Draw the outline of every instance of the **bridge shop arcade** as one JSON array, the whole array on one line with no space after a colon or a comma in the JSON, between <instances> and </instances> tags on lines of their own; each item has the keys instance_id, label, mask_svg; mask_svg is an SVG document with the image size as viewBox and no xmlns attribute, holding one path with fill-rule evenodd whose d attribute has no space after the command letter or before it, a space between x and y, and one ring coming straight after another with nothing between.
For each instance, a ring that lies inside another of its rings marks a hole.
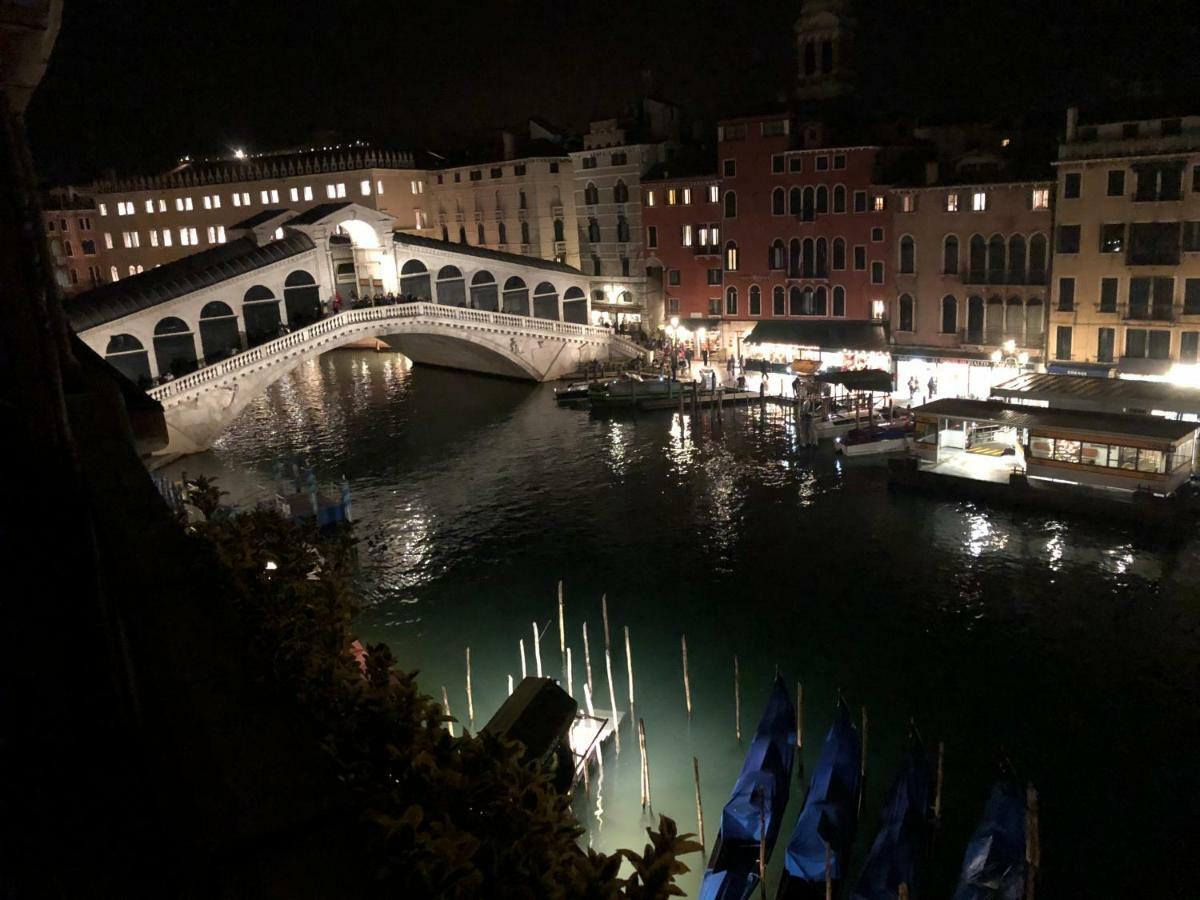
<instances>
[{"instance_id":1,"label":"bridge shop arcade","mask_svg":"<svg viewBox=\"0 0 1200 900\"><path fill-rule=\"evenodd\" d=\"M917 407L914 451L922 472L954 478L1010 483L1013 475L1099 490L1169 496L1187 483L1193 471L1197 423L1173 420L1158 416L1043 408L988 401L944 398Z\"/></svg>"}]
</instances>

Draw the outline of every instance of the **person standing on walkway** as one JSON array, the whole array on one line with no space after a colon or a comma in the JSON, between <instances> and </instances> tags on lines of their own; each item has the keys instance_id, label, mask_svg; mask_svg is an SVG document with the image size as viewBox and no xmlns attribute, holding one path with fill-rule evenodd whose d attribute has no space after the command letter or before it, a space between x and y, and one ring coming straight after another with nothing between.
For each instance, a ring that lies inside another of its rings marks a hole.
<instances>
[{"instance_id":1,"label":"person standing on walkway","mask_svg":"<svg viewBox=\"0 0 1200 900\"><path fill-rule=\"evenodd\" d=\"M704 366L707 367L709 362L709 350L706 345L706 347L702 348L701 355L702 353L702 361Z\"/></svg>"},{"instance_id":2,"label":"person standing on walkway","mask_svg":"<svg viewBox=\"0 0 1200 900\"><path fill-rule=\"evenodd\" d=\"M932 400L936 394L937 382L935 376L931 375L928 382L928 399Z\"/></svg>"}]
</instances>

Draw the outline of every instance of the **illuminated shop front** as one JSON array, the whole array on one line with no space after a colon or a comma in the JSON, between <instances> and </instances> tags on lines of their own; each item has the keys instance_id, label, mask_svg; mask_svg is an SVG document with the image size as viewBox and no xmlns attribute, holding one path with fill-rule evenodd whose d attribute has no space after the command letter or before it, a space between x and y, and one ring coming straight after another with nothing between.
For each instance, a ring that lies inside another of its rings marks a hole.
<instances>
[{"instance_id":1,"label":"illuminated shop front","mask_svg":"<svg viewBox=\"0 0 1200 900\"><path fill-rule=\"evenodd\" d=\"M927 348L896 348L894 355L897 392L907 393L910 379L916 378L918 396L929 399L929 381L934 378L935 397L958 397L982 400L990 398L993 387L1034 369L1039 360L1017 350L1010 342L990 352L971 352L955 349Z\"/></svg>"},{"instance_id":2,"label":"illuminated shop front","mask_svg":"<svg viewBox=\"0 0 1200 900\"><path fill-rule=\"evenodd\" d=\"M819 370L836 369L878 369L891 372L892 364L886 329L882 323L868 321L856 322L819 320L815 321L766 321L757 323L741 340L744 363L748 370L780 373L812 367L815 362Z\"/></svg>"},{"instance_id":3,"label":"illuminated shop front","mask_svg":"<svg viewBox=\"0 0 1200 900\"><path fill-rule=\"evenodd\" d=\"M635 299L634 293L624 285L608 284L598 287L593 283L591 310L591 324L599 326L606 325L617 328L623 325L632 328L643 324L644 307L643 303Z\"/></svg>"}]
</instances>

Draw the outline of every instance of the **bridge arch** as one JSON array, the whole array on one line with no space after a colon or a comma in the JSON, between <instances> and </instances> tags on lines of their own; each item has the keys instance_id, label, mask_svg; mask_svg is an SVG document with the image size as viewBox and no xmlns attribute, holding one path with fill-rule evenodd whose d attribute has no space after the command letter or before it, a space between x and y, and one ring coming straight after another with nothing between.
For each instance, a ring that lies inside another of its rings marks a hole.
<instances>
[{"instance_id":1,"label":"bridge arch","mask_svg":"<svg viewBox=\"0 0 1200 900\"><path fill-rule=\"evenodd\" d=\"M141 341L131 334L121 333L110 337L105 350L105 359L133 382L140 385L149 384L152 377L148 352Z\"/></svg>"},{"instance_id":2,"label":"bridge arch","mask_svg":"<svg viewBox=\"0 0 1200 900\"><path fill-rule=\"evenodd\" d=\"M154 329L154 344L156 364L160 373L170 373L176 376L184 375L198 368L194 334L190 325L181 318L174 316L167 316L157 322Z\"/></svg>"},{"instance_id":3,"label":"bridge arch","mask_svg":"<svg viewBox=\"0 0 1200 900\"><path fill-rule=\"evenodd\" d=\"M257 284L250 287L244 294L242 304L242 315L247 347L253 347L278 337L280 332L281 318L279 300L271 290L263 285Z\"/></svg>"},{"instance_id":4,"label":"bridge arch","mask_svg":"<svg viewBox=\"0 0 1200 900\"><path fill-rule=\"evenodd\" d=\"M559 300L559 295L556 287L549 282L541 282L536 286L533 296L533 316L537 318L555 320L560 319Z\"/></svg>"},{"instance_id":5,"label":"bridge arch","mask_svg":"<svg viewBox=\"0 0 1200 900\"><path fill-rule=\"evenodd\" d=\"M402 294L411 295L423 300L431 300L432 296L429 272L426 266L420 259L409 259L402 264L400 272L400 289Z\"/></svg>"},{"instance_id":6,"label":"bridge arch","mask_svg":"<svg viewBox=\"0 0 1200 900\"><path fill-rule=\"evenodd\" d=\"M303 327L319 319L321 315L320 300L320 291L315 278L307 271L299 269L291 272L286 276L283 288L284 302L288 323L292 328Z\"/></svg>"},{"instance_id":7,"label":"bridge arch","mask_svg":"<svg viewBox=\"0 0 1200 900\"><path fill-rule=\"evenodd\" d=\"M436 291L438 304L462 307L467 306L465 284L462 272L457 266L447 265L438 270L437 276Z\"/></svg>"},{"instance_id":8,"label":"bridge arch","mask_svg":"<svg viewBox=\"0 0 1200 900\"><path fill-rule=\"evenodd\" d=\"M479 270L472 276L470 291L470 304L473 308L493 312L499 311L499 293L495 277L488 270Z\"/></svg>"},{"instance_id":9,"label":"bridge arch","mask_svg":"<svg viewBox=\"0 0 1200 900\"><path fill-rule=\"evenodd\" d=\"M529 290L523 279L518 276L512 276L506 280L504 286L502 311L508 314L526 316L530 315Z\"/></svg>"},{"instance_id":10,"label":"bridge arch","mask_svg":"<svg viewBox=\"0 0 1200 900\"><path fill-rule=\"evenodd\" d=\"M200 313L199 330L201 342L201 351L206 365L210 365L237 353L242 349L237 316L229 305L222 301L210 301L204 305Z\"/></svg>"}]
</instances>

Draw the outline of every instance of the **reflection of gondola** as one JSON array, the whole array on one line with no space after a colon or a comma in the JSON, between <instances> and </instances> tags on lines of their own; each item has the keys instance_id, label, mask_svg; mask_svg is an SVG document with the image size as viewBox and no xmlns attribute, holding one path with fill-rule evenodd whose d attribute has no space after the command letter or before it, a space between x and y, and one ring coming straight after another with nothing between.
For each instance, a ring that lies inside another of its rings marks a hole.
<instances>
[{"instance_id":1,"label":"reflection of gondola","mask_svg":"<svg viewBox=\"0 0 1200 900\"><path fill-rule=\"evenodd\" d=\"M784 810L787 806L796 732L795 711L782 678L777 675L769 699L729 801L723 809L720 829L701 888L702 900L747 900L760 882L760 868L765 866L778 835Z\"/></svg>"},{"instance_id":2,"label":"reflection of gondola","mask_svg":"<svg viewBox=\"0 0 1200 900\"><path fill-rule=\"evenodd\" d=\"M978 825L966 848L959 884L952 900L1021 900L1026 894L1028 868L1026 864L1027 834L1027 808L1025 791L1009 778L1005 778L994 785Z\"/></svg>"},{"instance_id":3,"label":"reflection of gondola","mask_svg":"<svg viewBox=\"0 0 1200 900\"><path fill-rule=\"evenodd\" d=\"M851 900L896 900L902 886L906 886L910 896L919 896L928 854L933 777L920 737L914 733L902 770L889 790L880 818L879 827L864 868L851 896Z\"/></svg>"},{"instance_id":4,"label":"reflection of gondola","mask_svg":"<svg viewBox=\"0 0 1200 900\"><path fill-rule=\"evenodd\" d=\"M860 735L852 723L846 704L839 698L833 723L828 732L810 782L809 791L787 847L784 873L776 896L781 900L809 897L826 897L826 880L834 890L846 875L857 826L862 769Z\"/></svg>"}]
</instances>

